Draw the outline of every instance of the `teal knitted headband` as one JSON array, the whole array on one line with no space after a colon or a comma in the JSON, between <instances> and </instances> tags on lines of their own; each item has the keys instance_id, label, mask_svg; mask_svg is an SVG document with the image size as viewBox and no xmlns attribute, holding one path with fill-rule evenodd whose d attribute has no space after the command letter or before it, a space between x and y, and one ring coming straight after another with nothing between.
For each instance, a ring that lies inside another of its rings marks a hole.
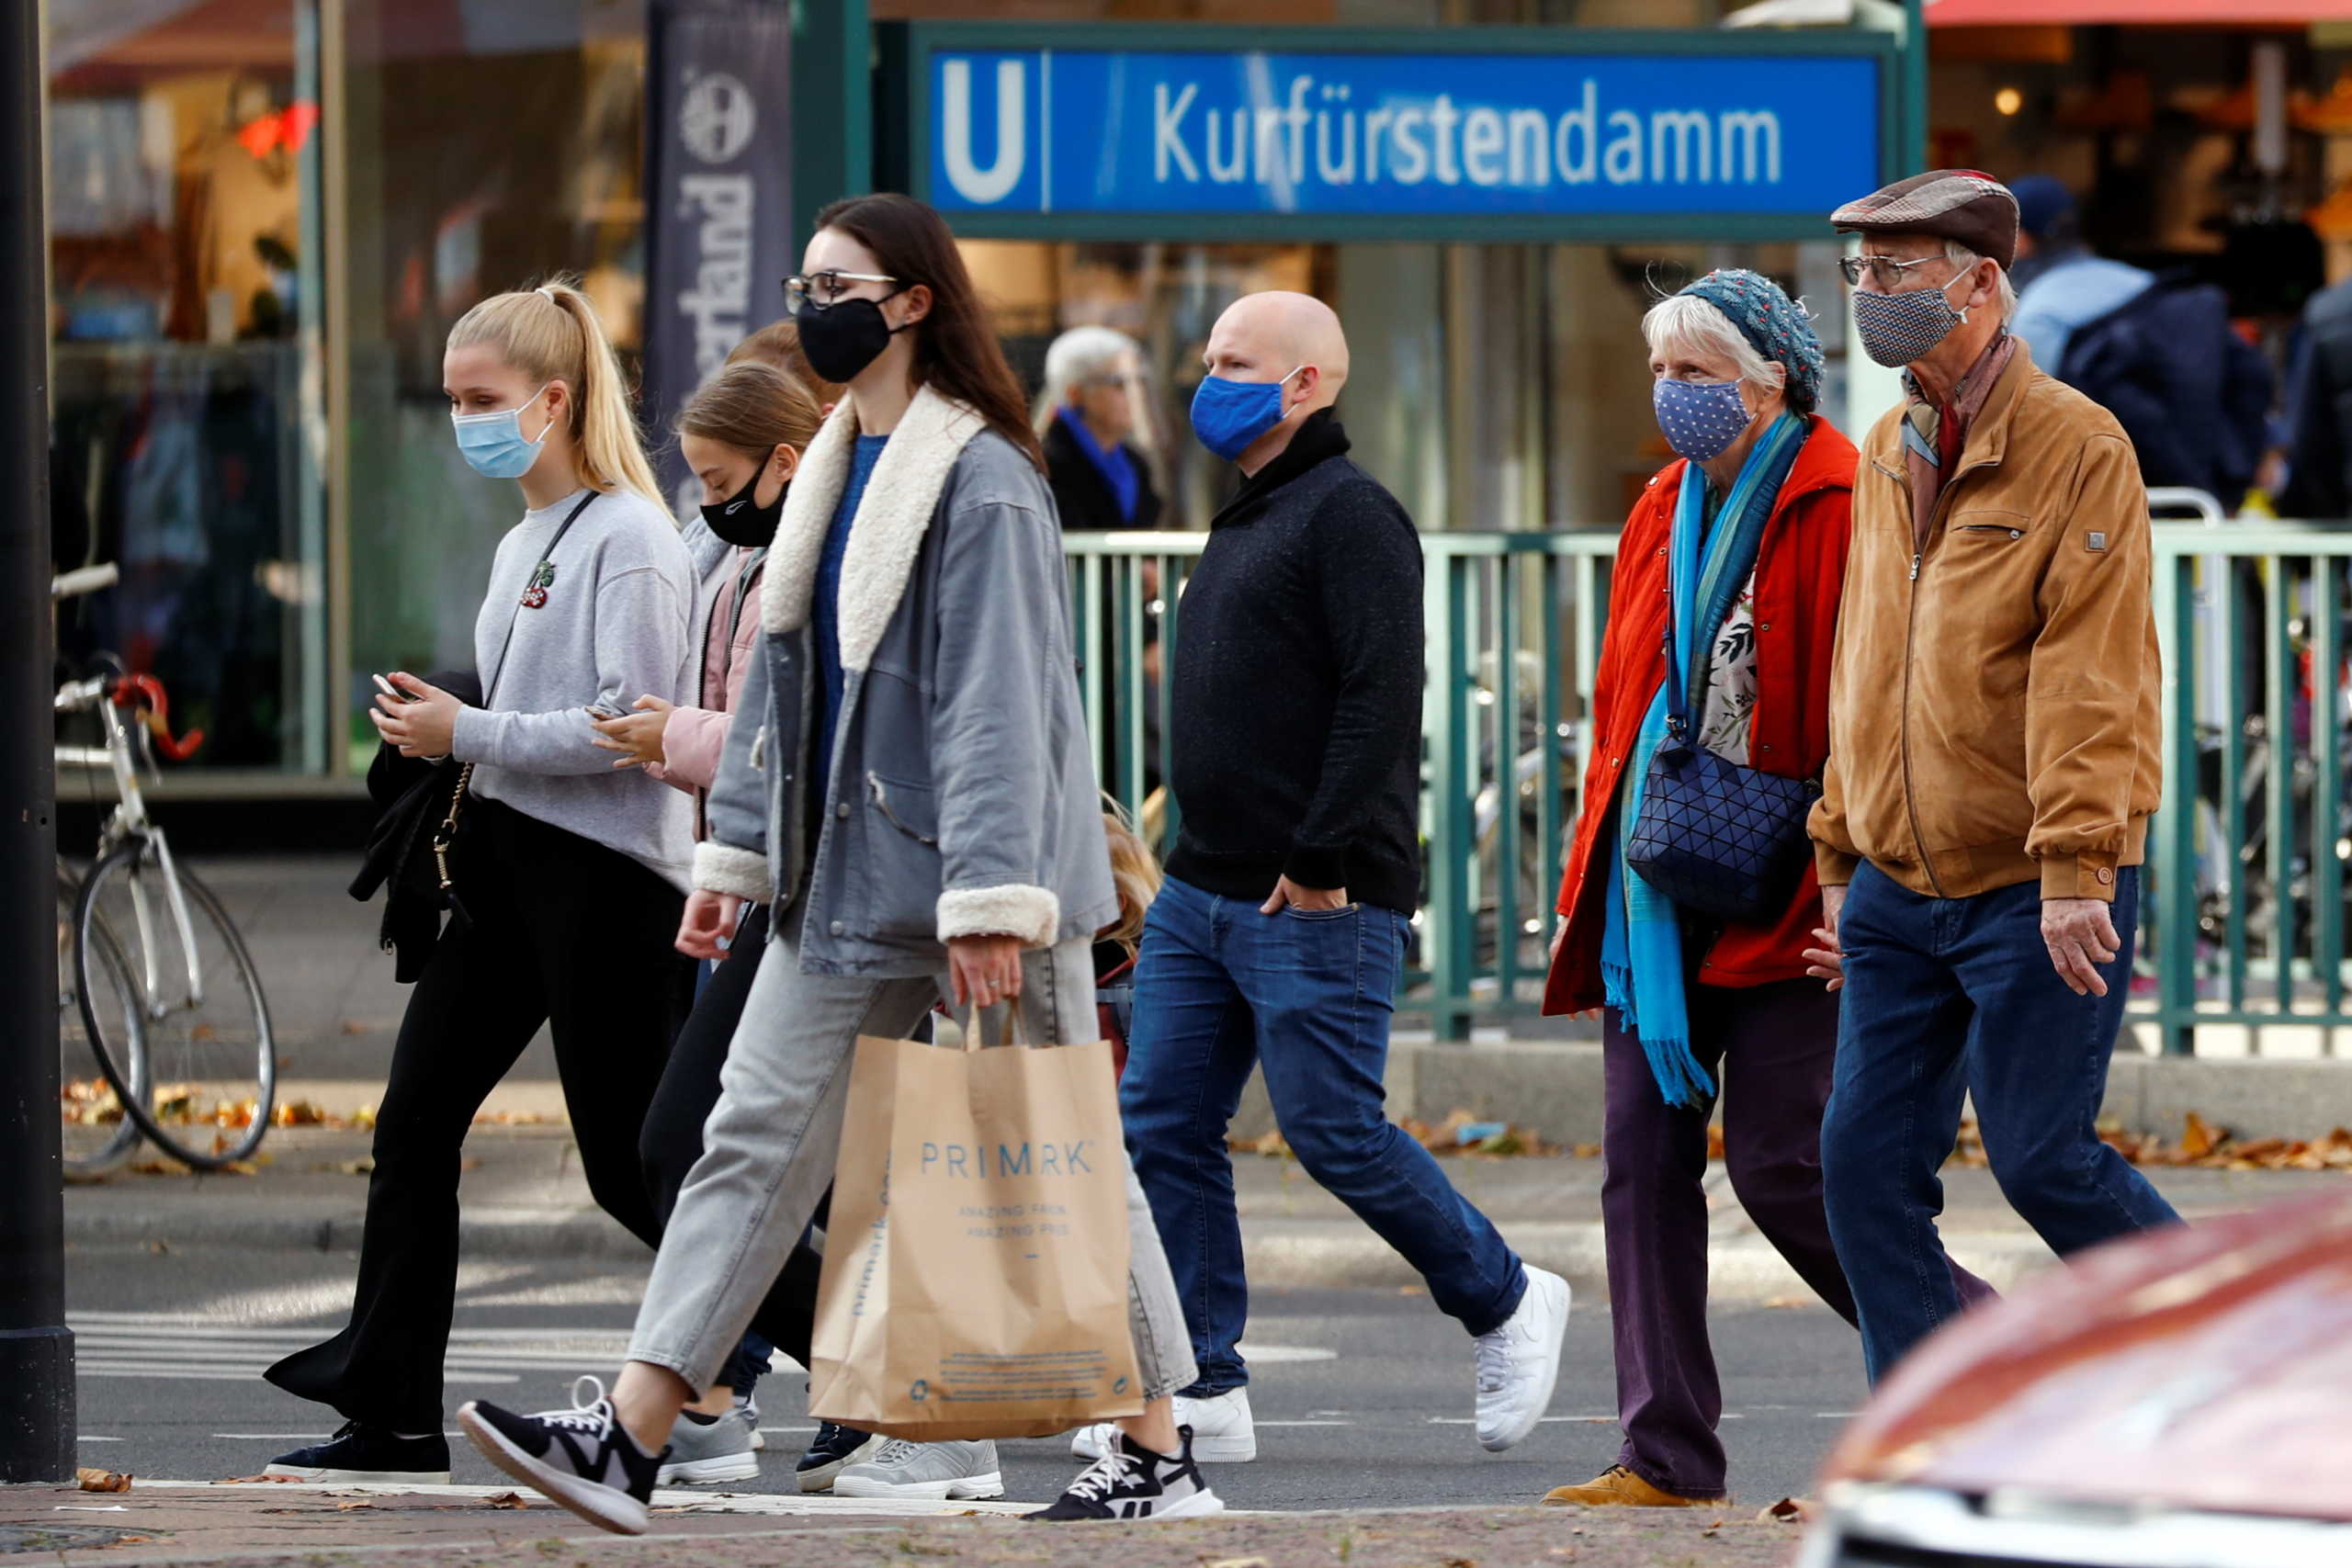
<instances>
[{"instance_id":1,"label":"teal knitted headband","mask_svg":"<svg viewBox=\"0 0 2352 1568\"><path fill-rule=\"evenodd\" d=\"M1818 403L1826 363L1819 340L1804 310L1771 279L1747 269L1724 269L1710 273L1679 291L1706 300L1736 326L1760 356L1781 365L1787 373L1785 390L1791 407L1799 413L1810 413Z\"/></svg>"}]
</instances>

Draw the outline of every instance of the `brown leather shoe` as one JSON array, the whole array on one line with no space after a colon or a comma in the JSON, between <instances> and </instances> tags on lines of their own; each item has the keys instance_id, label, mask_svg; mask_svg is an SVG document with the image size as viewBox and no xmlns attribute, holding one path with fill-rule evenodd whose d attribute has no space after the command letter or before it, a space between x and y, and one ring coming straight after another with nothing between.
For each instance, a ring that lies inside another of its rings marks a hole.
<instances>
[{"instance_id":1,"label":"brown leather shoe","mask_svg":"<svg viewBox=\"0 0 2352 1568\"><path fill-rule=\"evenodd\" d=\"M1541 1501L1547 1506L1626 1506L1668 1508L1700 1508L1729 1506L1729 1497L1694 1498L1664 1492L1621 1465L1613 1465L1591 1482L1580 1486L1563 1486L1548 1492Z\"/></svg>"}]
</instances>

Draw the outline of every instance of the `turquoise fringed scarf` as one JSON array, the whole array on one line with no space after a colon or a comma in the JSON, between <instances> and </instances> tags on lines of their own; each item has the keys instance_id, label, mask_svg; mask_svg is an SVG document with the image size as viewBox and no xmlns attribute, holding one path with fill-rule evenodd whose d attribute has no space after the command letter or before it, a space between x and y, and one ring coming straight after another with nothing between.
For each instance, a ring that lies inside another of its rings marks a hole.
<instances>
[{"instance_id":1,"label":"turquoise fringed scarf","mask_svg":"<svg viewBox=\"0 0 2352 1568\"><path fill-rule=\"evenodd\" d=\"M1625 857L1652 758L1667 736L1668 688L1660 680L1623 774L1614 830L1601 838L1613 858L1608 868L1601 965L1606 1002L1642 1043L1663 1098L1671 1106L1697 1105L1713 1098L1715 1084L1690 1050L1685 957L1678 908L1631 870ZM1713 641L1742 587L1755 570L1762 531L1809 427L1803 420L1785 412L1759 437L1725 499L1711 534L1704 524L1705 475L1696 462L1685 466L1668 545L1674 646L1668 651L1683 672L1695 729Z\"/></svg>"}]
</instances>

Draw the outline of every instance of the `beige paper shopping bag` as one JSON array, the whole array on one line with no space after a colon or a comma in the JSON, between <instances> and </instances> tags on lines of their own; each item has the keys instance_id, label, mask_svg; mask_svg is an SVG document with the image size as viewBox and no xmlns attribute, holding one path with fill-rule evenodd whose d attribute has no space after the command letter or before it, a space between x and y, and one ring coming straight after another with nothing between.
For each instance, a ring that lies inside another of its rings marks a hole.
<instances>
[{"instance_id":1,"label":"beige paper shopping bag","mask_svg":"<svg viewBox=\"0 0 2352 1568\"><path fill-rule=\"evenodd\" d=\"M1143 1408L1129 1319L1127 1214L1121 1136L1108 1043L965 1050L868 1037L860 1040L853 1072L812 1348L811 1412L820 1418L915 1440L1044 1436Z\"/></svg>"}]
</instances>

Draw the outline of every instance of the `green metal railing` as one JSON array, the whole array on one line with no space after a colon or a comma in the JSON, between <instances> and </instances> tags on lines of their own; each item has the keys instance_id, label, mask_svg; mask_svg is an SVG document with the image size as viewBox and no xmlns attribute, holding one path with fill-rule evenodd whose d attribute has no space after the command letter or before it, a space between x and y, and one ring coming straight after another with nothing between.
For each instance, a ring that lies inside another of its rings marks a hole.
<instances>
[{"instance_id":1,"label":"green metal railing","mask_svg":"<svg viewBox=\"0 0 2352 1568\"><path fill-rule=\"evenodd\" d=\"M2165 651L2165 807L2152 829L2132 1022L2154 1028L2165 1051L2189 1053L2204 1030L2209 1048L2257 1055L2277 1031L2299 1032L2294 1055L2333 1055L2336 1032L2352 1026L2345 995L2346 862L2352 860L2352 804L2345 797L2352 739L2345 667L2352 644L2352 525L2161 521L2155 527L2155 608ZM1421 815L1426 885L1403 1006L1425 1014L1442 1039L1538 1010L1565 842L1591 739L1588 715L1617 541L1614 528L1546 534L1424 534L1427 671ZM1181 594L1205 536L1162 532L1067 536L1087 712L1109 791L1139 815L1163 847L1174 839L1175 807L1152 790L1164 773L1170 694L1156 674L1181 634Z\"/></svg>"}]
</instances>

